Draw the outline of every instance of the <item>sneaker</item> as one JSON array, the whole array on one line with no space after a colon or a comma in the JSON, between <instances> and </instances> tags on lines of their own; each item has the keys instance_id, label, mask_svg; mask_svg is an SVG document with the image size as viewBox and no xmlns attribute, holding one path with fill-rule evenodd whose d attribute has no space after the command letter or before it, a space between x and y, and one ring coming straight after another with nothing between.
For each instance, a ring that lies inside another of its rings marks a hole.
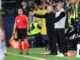
<instances>
[{"instance_id":1,"label":"sneaker","mask_svg":"<svg viewBox=\"0 0 80 60\"><path fill-rule=\"evenodd\" d=\"M62 53L59 54L55 56L64 57L64 54Z\"/></svg>"},{"instance_id":2,"label":"sneaker","mask_svg":"<svg viewBox=\"0 0 80 60\"><path fill-rule=\"evenodd\" d=\"M80 58L80 55L76 55L77 58Z\"/></svg>"},{"instance_id":3,"label":"sneaker","mask_svg":"<svg viewBox=\"0 0 80 60\"><path fill-rule=\"evenodd\" d=\"M26 55L29 55L31 53L27 52Z\"/></svg>"},{"instance_id":4,"label":"sneaker","mask_svg":"<svg viewBox=\"0 0 80 60\"><path fill-rule=\"evenodd\" d=\"M23 55L23 53L21 52L19 52L19 55Z\"/></svg>"}]
</instances>

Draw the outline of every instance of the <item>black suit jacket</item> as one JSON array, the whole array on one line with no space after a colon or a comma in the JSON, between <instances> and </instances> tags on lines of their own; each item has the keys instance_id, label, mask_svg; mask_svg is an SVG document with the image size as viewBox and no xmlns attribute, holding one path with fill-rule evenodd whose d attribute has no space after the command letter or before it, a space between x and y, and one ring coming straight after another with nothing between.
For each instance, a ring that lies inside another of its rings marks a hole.
<instances>
[{"instance_id":1,"label":"black suit jacket","mask_svg":"<svg viewBox=\"0 0 80 60\"><path fill-rule=\"evenodd\" d=\"M40 15L36 14L33 16L40 18L45 18L46 20L46 25L47 29L50 28L54 28L54 23L58 21L56 20L55 19L55 13L51 12L52 13L47 13L44 15Z\"/></svg>"}]
</instances>

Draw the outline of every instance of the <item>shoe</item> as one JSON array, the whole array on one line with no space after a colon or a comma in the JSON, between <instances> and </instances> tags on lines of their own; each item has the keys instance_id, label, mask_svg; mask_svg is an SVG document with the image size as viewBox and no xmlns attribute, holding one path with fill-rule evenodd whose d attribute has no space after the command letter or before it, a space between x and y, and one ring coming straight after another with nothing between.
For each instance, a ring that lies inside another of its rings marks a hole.
<instances>
[{"instance_id":1,"label":"shoe","mask_svg":"<svg viewBox=\"0 0 80 60\"><path fill-rule=\"evenodd\" d=\"M29 55L31 53L27 52L26 55Z\"/></svg>"},{"instance_id":2,"label":"shoe","mask_svg":"<svg viewBox=\"0 0 80 60\"><path fill-rule=\"evenodd\" d=\"M23 53L21 52L19 52L19 55L23 55Z\"/></svg>"},{"instance_id":3,"label":"shoe","mask_svg":"<svg viewBox=\"0 0 80 60\"><path fill-rule=\"evenodd\" d=\"M80 55L76 55L77 58L80 58Z\"/></svg>"},{"instance_id":4,"label":"shoe","mask_svg":"<svg viewBox=\"0 0 80 60\"><path fill-rule=\"evenodd\" d=\"M46 54L49 55L57 55L57 53L48 53L50 54Z\"/></svg>"},{"instance_id":5,"label":"shoe","mask_svg":"<svg viewBox=\"0 0 80 60\"><path fill-rule=\"evenodd\" d=\"M62 53L59 54L55 56L64 57L64 54Z\"/></svg>"},{"instance_id":6,"label":"shoe","mask_svg":"<svg viewBox=\"0 0 80 60\"><path fill-rule=\"evenodd\" d=\"M63 55L66 57L69 55L65 54Z\"/></svg>"}]
</instances>

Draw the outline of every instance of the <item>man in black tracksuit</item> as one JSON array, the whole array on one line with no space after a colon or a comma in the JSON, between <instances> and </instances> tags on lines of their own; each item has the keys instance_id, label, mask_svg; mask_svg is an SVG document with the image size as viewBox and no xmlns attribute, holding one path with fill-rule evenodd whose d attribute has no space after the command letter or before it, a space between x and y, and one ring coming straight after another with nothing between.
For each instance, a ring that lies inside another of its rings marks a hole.
<instances>
[{"instance_id":1,"label":"man in black tracksuit","mask_svg":"<svg viewBox=\"0 0 80 60\"><path fill-rule=\"evenodd\" d=\"M44 14L46 15L41 15L35 14L31 12L30 11L30 15L34 15L36 17L41 18L45 18L46 20L47 33L48 35L49 41L48 39L49 43L50 53L49 55L57 55L57 50L55 37L54 32L54 22L57 22L57 20L55 20L55 13L53 13L53 7L52 6L48 6L47 9L48 13Z\"/></svg>"}]
</instances>

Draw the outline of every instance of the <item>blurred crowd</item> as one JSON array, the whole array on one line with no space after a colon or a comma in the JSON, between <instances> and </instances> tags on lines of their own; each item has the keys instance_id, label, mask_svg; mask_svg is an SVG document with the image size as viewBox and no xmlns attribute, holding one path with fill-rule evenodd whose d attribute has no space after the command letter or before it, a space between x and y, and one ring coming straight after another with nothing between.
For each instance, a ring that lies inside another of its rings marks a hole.
<instances>
[{"instance_id":1,"label":"blurred crowd","mask_svg":"<svg viewBox=\"0 0 80 60\"><path fill-rule=\"evenodd\" d=\"M66 28L72 28L70 29L71 32L68 33L71 33L72 36L74 33L79 33L79 30L80 28L79 27L80 22L79 21L80 19L79 17L80 17L80 0L66 0L64 1L64 0L55 0L55 1L53 0L53 1L50 1L48 0L48 1L47 0L44 0L44 1L33 4L30 8L30 11L34 12L35 14L40 14L40 15L43 15L47 13L47 10L46 10L47 6L51 5L51 6L53 6L54 11L53 12L57 12L56 5L57 5L57 3L59 3L59 2L63 4L63 7L65 10L66 12L67 19L66 19L68 23L66 24L67 25ZM45 27L46 25L45 24L46 22L45 22L45 19L42 18L40 19L40 18L32 17L32 16L29 16L30 19L29 19L31 24L32 23L35 22L37 20L38 23L39 23L39 26L41 27L41 33L42 35L46 35L47 33L46 33L46 27ZM67 24L68 24L68 25ZM74 29L73 29L74 28ZM70 35L70 34L69 35Z\"/></svg>"},{"instance_id":2,"label":"blurred crowd","mask_svg":"<svg viewBox=\"0 0 80 60\"><path fill-rule=\"evenodd\" d=\"M66 19L66 23L67 21L65 31L66 38L67 40L71 40L75 38L80 37L80 0L19 0L15 1L17 0L12 1L8 1L8 4L6 0L6 3L5 0L3 0L2 7L2 11L3 13L1 14L13 14L17 13L17 9L21 7L23 8L24 12L24 14L28 15L29 19L29 24L30 22L29 27L30 25L29 34L31 36L33 36L34 35L36 40L35 44L38 44L34 46L40 46L40 47L44 45L41 43L45 41L43 40L47 40L46 35L47 37L46 24L45 18L38 18L28 14L29 12L30 11L31 11L36 14L43 15L47 13L47 7L49 6L53 6L53 12L56 13L57 11L57 7L56 9L57 3L62 3L64 10L65 8L67 18ZM6 39L2 39L4 41L1 41L1 38L0 40L0 44L2 42L3 44L2 45L5 47L1 49L5 50L4 49L6 50L5 45L5 44L4 40ZM3 29L0 24L0 30L1 28L0 32L2 29L4 33L4 31ZM29 42L32 44L33 44L33 41ZM6 54L6 52L7 51L3 52L4 53ZM3 54L4 56L5 58L5 55ZM1 45L0 46L1 48Z\"/></svg>"},{"instance_id":3,"label":"blurred crowd","mask_svg":"<svg viewBox=\"0 0 80 60\"><path fill-rule=\"evenodd\" d=\"M67 40L69 38L70 39L74 39L74 37L75 39L74 34L79 35L80 33L80 29L79 31L80 27L80 0L17 0L5 2L5 0L3 0L2 8L3 6L2 11L5 11L5 14L13 14L17 13L17 8L18 8L22 7L24 11L24 14L28 15L30 24L30 30L28 31L30 31L29 35L36 35L37 39L39 43L40 40L44 40L44 38L43 37L47 35L46 28L46 22L44 18L40 18L34 17L33 16L28 14L29 11L31 11L35 13L36 14L38 14L43 15L47 13L47 6L51 5L51 7L52 5L54 10L53 11L55 14L57 12L56 5L57 7L57 3L62 3L64 10L65 8L67 18L66 21L67 21L66 25L66 29L65 27L66 31ZM42 34L42 39L40 39L40 38ZM48 39L46 38L45 38L46 40ZM37 35L35 34L39 34Z\"/></svg>"}]
</instances>

